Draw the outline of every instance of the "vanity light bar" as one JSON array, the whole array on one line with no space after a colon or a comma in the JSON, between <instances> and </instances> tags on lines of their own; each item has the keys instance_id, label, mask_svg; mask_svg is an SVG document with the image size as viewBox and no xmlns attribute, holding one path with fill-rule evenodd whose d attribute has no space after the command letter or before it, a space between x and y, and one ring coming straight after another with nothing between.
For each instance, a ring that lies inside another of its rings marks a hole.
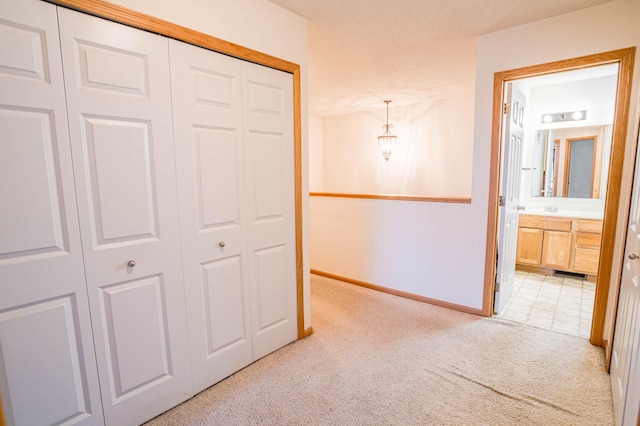
<instances>
[{"instance_id":1,"label":"vanity light bar","mask_svg":"<svg viewBox=\"0 0 640 426\"><path fill-rule=\"evenodd\" d=\"M573 111L557 113L549 114L543 114L541 120L542 123L567 122L572 121L576 121L585 120L587 116L587 110L580 110L578 111Z\"/></svg>"}]
</instances>

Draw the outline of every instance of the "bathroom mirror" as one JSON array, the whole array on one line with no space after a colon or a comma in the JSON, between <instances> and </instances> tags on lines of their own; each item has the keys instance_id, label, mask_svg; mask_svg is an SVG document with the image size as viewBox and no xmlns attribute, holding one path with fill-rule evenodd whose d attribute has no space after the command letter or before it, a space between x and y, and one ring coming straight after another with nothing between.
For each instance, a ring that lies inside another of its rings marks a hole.
<instances>
[{"instance_id":1,"label":"bathroom mirror","mask_svg":"<svg viewBox=\"0 0 640 426\"><path fill-rule=\"evenodd\" d=\"M532 197L605 198L611 144L612 130L612 125L595 126L536 130L535 135L532 169L531 192Z\"/></svg>"}]
</instances>

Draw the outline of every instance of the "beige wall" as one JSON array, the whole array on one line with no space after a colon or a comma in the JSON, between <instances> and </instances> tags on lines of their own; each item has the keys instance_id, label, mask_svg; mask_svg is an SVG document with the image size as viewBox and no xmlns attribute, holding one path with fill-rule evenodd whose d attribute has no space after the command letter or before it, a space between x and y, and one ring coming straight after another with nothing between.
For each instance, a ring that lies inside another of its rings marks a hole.
<instances>
[{"instance_id":1,"label":"beige wall","mask_svg":"<svg viewBox=\"0 0 640 426\"><path fill-rule=\"evenodd\" d=\"M394 127L390 131L398 137L396 146L389 161L384 160L378 148L377 137L383 133L386 114L384 107L377 111L323 118L323 187L325 192L365 194L394 194L439 197L471 197L472 150L473 140L473 79L467 82L460 82L469 89L462 93L409 105L398 105L390 104L389 121Z\"/></svg>"},{"instance_id":2,"label":"beige wall","mask_svg":"<svg viewBox=\"0 0 640 426\"><path fill-rule=\"evenodd\" d=\"M308 166L308 136L307 65L308 61L307 32L307 21L265 0L153 0L110 0L113 2L149 15L202 32L233 43L295 63L301 66L302 114L303 195L308 193L309 184L307 172ZM306 194L303 198L303 248L305 307L305 327L311 326L310 305L310 276L308 272L309 254L309 209L308 198Z\"/></svg>"},{"instance_id":3,"label":"beige wall","mask_svg":"<svg viewBox=\"0 0 640 426\"><path fill-rule=\"evenodd\" d=\"M318 117L309 117L309 190L312 192L323 192L323 120Z\"/></svg>"},{"instance_id":4,"label":"beige wall","mask_svg":"<svg viewBox=\"0 0 640 426\"><path fill-rule=\"evenodd\" d=\"M594 7L479 37L477 44L472 180L471 205L370 200L338 199L311 197L311 266L316 269L383 286L478 309L482 307L487 226L493 89L493 76L495 72L628 47L640 45L640 27L637 20L640 15L640 3L636 0L619 0ZM636 58L632 104L622 191L624 200L620 208L622 221L627 210L635 148L633 134L636 127L636 103L640 73L640 60ZM618 233L618 245L622 247L623 230ZM467 122L460 127L472 126Z\"/></svg>"}]
</instances>

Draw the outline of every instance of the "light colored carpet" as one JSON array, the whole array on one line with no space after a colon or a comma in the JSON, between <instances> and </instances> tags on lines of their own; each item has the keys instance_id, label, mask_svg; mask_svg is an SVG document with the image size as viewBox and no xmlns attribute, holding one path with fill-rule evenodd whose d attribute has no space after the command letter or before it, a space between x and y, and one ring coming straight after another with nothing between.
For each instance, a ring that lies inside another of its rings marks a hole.
<instances>
[{"instance_id":1,"label":"light colored carpet","mask_svg":"<svg viewBox=\"0 0 640 426\"><path fill-rule=\"evenodd\" d=\"M314 334L304 340L295 342L253 364L150 422L149 426L172 425L606 425L614 424L609 376L604 370L603 351L582 338L560 334L494 318L483 318L397 297L312 275L312 320Z\"/></svg>"}]
</instances>

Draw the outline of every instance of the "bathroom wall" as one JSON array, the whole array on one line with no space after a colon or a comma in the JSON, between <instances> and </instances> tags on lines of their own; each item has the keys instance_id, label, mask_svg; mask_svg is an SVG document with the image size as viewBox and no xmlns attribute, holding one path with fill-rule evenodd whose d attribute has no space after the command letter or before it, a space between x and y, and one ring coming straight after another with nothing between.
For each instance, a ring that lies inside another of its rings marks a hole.
<instances>
[{"instance_id":1,"label":"bathroom wall","mask_svg":"<svg viewBox=\"0 0 640 426\"><path fill-rule=\"evenodd\" d=\"M557 135L564 134L564 137L571 137L572 133L566 133L570 128L581 127L611 125L613 120L617 82L617 75L608 75L600 77L538 86L535 82L538 78L532 78L530 83L523 79L515 84L527 93L528 112L526 119L523 163L522 167L520 204L525 207L524 213L541 213L547 207L570 215L574 212L585 212L602 215L604 208L604 198L605 192L601 191L602 199L581 199L561 197L532 197L532 178L539 178L538 174L542 172L534 161L534 148L536 144L536 132L541 129L558 129ZM587 110L587 115L585 120L562 123L543 123L541 118L545 113ZM601 185L606 189L606 173L607 175L611 140L610 128L600 134L598 140L598 148L601 152L603 167L602 174L604 178ZM563 186L564 178L561 172L555 185ZM574 78L582 78L578 72L566 72L577 76ZM560 164L564 164L564 156L560 155Z\"/></svg>"}]
</instances>

